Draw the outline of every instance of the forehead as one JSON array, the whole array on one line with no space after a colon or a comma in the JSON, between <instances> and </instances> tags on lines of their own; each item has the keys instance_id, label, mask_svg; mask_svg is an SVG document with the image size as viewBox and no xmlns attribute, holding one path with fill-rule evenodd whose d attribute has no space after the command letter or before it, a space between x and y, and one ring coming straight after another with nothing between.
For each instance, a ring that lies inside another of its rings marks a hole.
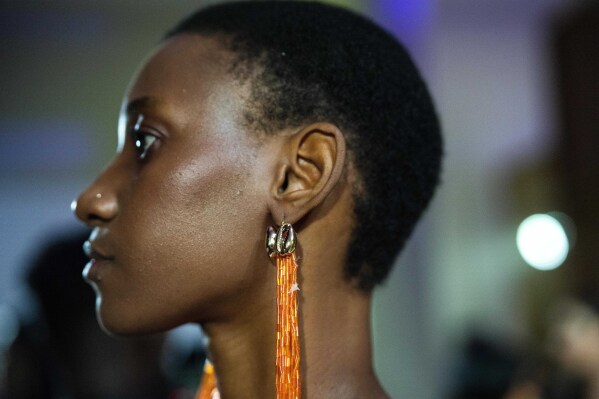
<instances>
[{"instance_id":1,"label":"forehead","mask_svg":"<svg viewBox=\"0 0 599 399\"><path fill-rule=\"evenodd\" d=\"M225 97L232 98L231 93L241 97L241 88L228 72L234 55L225 49L217 39L191 34L181 34L166 41L149 56L133 79L129 89L125 96L124 105L139 98L149 98L151 104L161 104L168 107L188 108L195 106L205 107L207 102Z\"/></svg>"}]
</instances>

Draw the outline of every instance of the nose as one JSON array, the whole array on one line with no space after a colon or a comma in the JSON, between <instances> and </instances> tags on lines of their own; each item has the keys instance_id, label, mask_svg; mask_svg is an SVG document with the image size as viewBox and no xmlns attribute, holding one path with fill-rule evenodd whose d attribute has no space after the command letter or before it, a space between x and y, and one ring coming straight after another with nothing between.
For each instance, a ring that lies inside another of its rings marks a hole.
<instances>
[{"instance_id":1,"label":"nose","mask_svg":"<svg viewBox=\"0 0 599 399\"><path fill-rule=\"evenodd\" d=\"M77 218L91 226L100 226L114 219L118 214L118 201L114 186L108 183L111 179L106 179L106 175L102 175L86 189L72 202L71 207Z\"/></svg>"}]
</instances>

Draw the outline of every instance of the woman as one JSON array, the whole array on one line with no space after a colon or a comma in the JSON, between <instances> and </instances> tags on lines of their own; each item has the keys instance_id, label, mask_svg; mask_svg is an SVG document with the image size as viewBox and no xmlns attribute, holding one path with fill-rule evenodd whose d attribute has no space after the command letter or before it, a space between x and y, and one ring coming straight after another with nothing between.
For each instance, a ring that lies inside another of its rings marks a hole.
<instances>
[{"instance_id":1,"label":"woman","mask_svg":"<svg viewBox=\"0 0 599 399\"><path fill-rule=\"evenodd\" d=\"M188 322L199 323L210 340L209 349L222 398L274 398L277 308L277 271L263 247L266 227L291 223L297 234L298 277L290 292L298 297L303 398L387 398L372 369L369 323L372 288L383 281L401 247L429 201L438 182L441 142L437 118L426 88L404 49L389 35L364 18L335 7L303 2L249 2L225 4L201 10L177 26L141 66L125 95L119 124L117 156L74 204L77 216L94 228L86 248L92 260L83 273L97 293L97 316L104 329L113 334L132 335L163 331Z\"/></svg>"}]
</instances>

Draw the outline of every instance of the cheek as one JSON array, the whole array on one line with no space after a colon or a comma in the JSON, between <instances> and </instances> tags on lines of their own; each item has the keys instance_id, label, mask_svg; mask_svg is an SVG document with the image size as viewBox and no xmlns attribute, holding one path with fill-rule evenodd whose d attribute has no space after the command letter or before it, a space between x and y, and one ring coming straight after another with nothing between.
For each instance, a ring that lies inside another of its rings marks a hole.
<instances>
[{"instance_id":1,"label":"cheek","mask_svg":"<svg viewBox=\"0 0 599 399\"><path fill-rule=\"evenodd\" d=\"M159 330L186 322L214 316L208 313L218 311L214 303L224 303L264 279L255 265L259 257L263 257L267 265L269 259L259 250L263 245L263 225L268 213L255 182L238 163L207 160L202 162L188 163L167 173L158 169L148 169L146 174L140 177L124 202L118 222L120 236L116 272L104 281L102 318L108 329L116 330L116 326L109 327L110 316L114 316L131 321L136 329L148 323L156 325L148 329Z\"/></svg>"},{"instance_id":2,"label":"cheek","mask_svg":"<svg viewBox=\"0 0 599 399\"><path fill-rule=\"evenodd\" d=\"M253 233L261 224L267 209L251 176L246 173L245 169L235 165L233 161L226 163L219 159L219 162L206 161L177 170L165 179L162 185L164 193L153 207L155 216L148 229L151 233L147 243L154 242L144 249L159 256L164 256L173 261L171 271L189 271L189 264L196 266L191 272L199 271L208 278L213 274L221 275L227 272L228 268L223 267L239 253L250 251L256 241ZM179 266L186 270L176 270Z\"/></svg>"}]
</instances>

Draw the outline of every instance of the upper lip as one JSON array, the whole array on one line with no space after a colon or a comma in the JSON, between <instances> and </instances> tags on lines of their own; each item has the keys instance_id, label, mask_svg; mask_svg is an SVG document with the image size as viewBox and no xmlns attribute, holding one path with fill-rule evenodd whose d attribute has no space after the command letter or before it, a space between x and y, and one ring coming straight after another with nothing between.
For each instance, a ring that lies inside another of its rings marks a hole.
<instances>
[{"instance_id":1,"label":"upper lip","mask_svg":"<svg viewBox=\"0 0 599 399\"><path fill-rule=\"evenodd\" d=\"M94 242L90 240L86 240L83 245L83 250L86 255L87 256L91 259L102 260L110 260L114 258L99 249L98 249Z\"/></svg>"}]
</instances>

